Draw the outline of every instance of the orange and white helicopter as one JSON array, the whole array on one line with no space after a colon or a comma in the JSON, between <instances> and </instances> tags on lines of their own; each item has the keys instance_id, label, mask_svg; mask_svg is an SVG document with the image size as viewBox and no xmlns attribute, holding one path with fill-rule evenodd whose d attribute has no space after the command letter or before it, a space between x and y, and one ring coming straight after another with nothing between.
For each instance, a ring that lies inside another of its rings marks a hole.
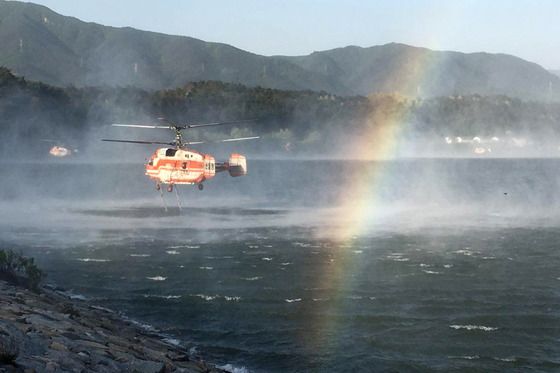
<instances>
[{"instance_id":1,"label":"orange and white helicopter","mask_svg":"<svg viewBox=\"0 0 560 373\"><path fill-rule=\"evenodd\" d=\"M47 142L52 144L52 146L49 150L49 154L54 157L61 158L70 156L78 153L78 148L74 146L63 145L60 141L51 139L42 139L39 141Z\"/></svg>"},{"instance_id":2,"label":"orange and white helicopter","mask_svg":"<svg viewBox=\"0 0 560 373\"><path fill-rule=\"evenodd\" d=\"M171 142L150 141L111 139L102 139L102 141L141 144L151 144L170 145L171 147L158 148L151 156L145 167L145 174L156 182L156 189L161 191L161 184L167 184L167 191L172 193L174 185L197 185L199 190L203 190L203 182L213 178L217 172L228 171L232 177L243 176L247 174L247 164L245 156L235 153L231 154L228 161L216 162L214 157L208 154L204 154L192 149L187 149L187 145L195 145L209 143L224 143L258 139L259 136L226 139L215 141L183 141L182 131L188 129L251 122L255 120L240 120L236 121L179 125L170 123L163 125L119 124L112 124L112 126L121 127L156 129L169 129L175 131L175 139Z\"/></svg>"}]
</instances>

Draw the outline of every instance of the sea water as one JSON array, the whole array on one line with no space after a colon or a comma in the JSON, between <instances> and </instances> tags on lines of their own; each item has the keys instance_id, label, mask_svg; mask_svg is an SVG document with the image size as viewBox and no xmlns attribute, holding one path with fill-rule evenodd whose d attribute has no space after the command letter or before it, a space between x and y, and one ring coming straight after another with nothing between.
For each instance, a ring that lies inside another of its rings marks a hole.
<instances>
[{"instance_id":1,"label":"sea water","mask_svg":"<svg viewBox=\"0 0 560 373\"><path fill-rule=\"evenodd\" d=\"M560 161L556 160L404 160L384 163L383 185L372 184L376 213L360 224L360 216L342 216L338 202L356 189L352 181L362 181L358 175L374 165L370 162L324 161L263 161L250 163L250 175L236 180L220 174L202 192L181 188L178 195L182 208L178 208L176 195L165 193L165 205L137 165L30 164L13 176L23 184L3 190L0 244L34 257L48 274L47 282L58 285L74 296L117 311L213 362L238 371L265 372L306 371L508 371L515 370L554 371L560 369L560 274L558 194ZM349 237L335 234L337 225L359 224Z\"/></svg>"}]
</instances>

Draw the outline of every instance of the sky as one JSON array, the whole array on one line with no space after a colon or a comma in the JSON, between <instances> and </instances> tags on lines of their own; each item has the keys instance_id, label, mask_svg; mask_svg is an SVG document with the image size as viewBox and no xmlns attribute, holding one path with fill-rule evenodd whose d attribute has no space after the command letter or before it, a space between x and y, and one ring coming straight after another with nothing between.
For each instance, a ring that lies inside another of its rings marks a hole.
<instances>
[{"instance_id":1,"label":"sky","mask_svg":"<svg viewBox=\"0 0 560 373\"><path fill-rule=\"evenodd\" d=\"M117 27L126 26L170 34L189 36L207 41L226 43L251 52L264 55L304 55L312 52L353 45L365 47L393 42L397 42L439 50L454 50L464 52L484 52L512 54L539 64L548 69L560 69L560 0L345 0L101 0L34 0L57 12L84 20Z\"/></svg>"}]
</instances>

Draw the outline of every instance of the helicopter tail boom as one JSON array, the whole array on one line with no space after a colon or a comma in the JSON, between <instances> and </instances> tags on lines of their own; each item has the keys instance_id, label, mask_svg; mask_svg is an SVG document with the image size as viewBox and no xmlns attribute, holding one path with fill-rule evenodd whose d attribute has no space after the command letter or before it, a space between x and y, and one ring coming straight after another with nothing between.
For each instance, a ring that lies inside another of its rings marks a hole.
<instances>
[{"instance_id":1,"label":"helicopter tail boom","mask_svg":"<svg viewBox=\"0 0 560 373\"><path fill-rule=\"evenodd\" d=\"M239 154L233 153L227 162L216 163L216 172L220 172L227 171L229 172L230 176L235 177L243 176L247 175L247 165L246 158Z\"/></svg>"}]
</instances>

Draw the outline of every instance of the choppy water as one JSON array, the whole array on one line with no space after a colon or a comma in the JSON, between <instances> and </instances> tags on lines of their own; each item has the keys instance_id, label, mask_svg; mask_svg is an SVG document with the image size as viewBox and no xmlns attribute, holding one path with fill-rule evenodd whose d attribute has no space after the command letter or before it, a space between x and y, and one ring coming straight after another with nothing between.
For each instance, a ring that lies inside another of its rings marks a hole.
<instances>
[{"instance_id":1,"label":"choppy water","mask_svg":"<svg viewBox=\"0 0 560 373\"><path fill-rule=\"evenodd\" d=\"M560 160L426 160L388 163L393 175L379 193L387 203L380 205L379 221L348 240L335 240L327 232L337 221L334 200L349 187L328 176L341 162L306 162L254 163L250 177L243 179L216 179L202 193L182 190L183 211L171 207L175 197L167 194L168 212L161 207L159 197L137 169L121 166L72 167L61 172L61 165L32 166L16 176L22 180L41 173L41 183L26 185L17 192L4 190L0 243L36 257L49 276L49 280L108 307L124 311L128 316L157 328L213 361L257 372L312 371L556 371L560 369L560 220L557 208ZM347 177L367 166L362 163L345 171ZM135 183L128 187L123 178ZM81 175L74 184L69 180Z\"/></svg>"}]
</instances>

